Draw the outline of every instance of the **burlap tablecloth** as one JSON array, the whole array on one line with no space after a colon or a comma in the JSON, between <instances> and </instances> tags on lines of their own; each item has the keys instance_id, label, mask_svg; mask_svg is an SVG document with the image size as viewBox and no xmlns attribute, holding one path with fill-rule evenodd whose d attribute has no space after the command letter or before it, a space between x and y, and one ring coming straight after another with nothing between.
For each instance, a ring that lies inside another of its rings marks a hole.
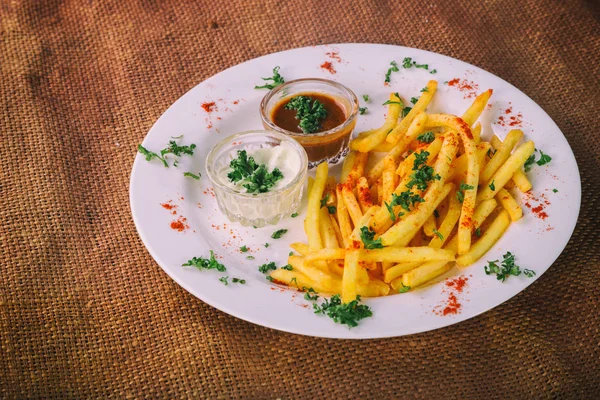
<instances>
[{"instance_id":1,"label":"burlap tablecloth","mask_svg":"<svg viewBox=\"0 0 600 400\"><path fill-rule=\"evenodd\" d=\"M299 2L269 1L264 4L152 0L112 1L7 1L0 2L0 195L2 199L0 237L0 394L5 398L46 397L158 398L198 396L212 398L592 398L600 392L599 284L600 280L599 189L600 22L597 1L471 1L460 5L453 2ZM230 66L271 52L309 45L341 42L391 43L436 51L477 65L515 84L544 108L558 124L574 150L581 172L583 197L579 223L567 248L552 268L524 292L488 313L448 328L402 338L360 341L327 340L296 336L252 325L213 309L184 291L160 269L140 242L131 218L128 197L129 176L137 145L161 113L192 86Z\"/></svg>"}]
</instances>

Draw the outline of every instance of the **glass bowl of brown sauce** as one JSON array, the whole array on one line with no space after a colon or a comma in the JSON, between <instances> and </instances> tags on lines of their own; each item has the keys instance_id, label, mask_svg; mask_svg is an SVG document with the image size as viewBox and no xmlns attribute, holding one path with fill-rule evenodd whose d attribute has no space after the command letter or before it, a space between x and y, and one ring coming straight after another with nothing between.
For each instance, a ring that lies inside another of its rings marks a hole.
<instances>
[{"instance_id":1,"label":"glass bowl of brown sauce","mask_svg":"<svg viewBox=\"0 0 600 400\"><path fill-rule=\"evenodd\" d=\"M358 113L358 98L350 89L343 85L330 80L315 78L307 78L290 81L279 86L270 91L263 99L260 106L263 125L265 129L275 131L292 137L303 146L308 156L308 167L312 168L325 161L331 164L337 164L348 152L348 145L355 126Z\"/></svg>"}]
</instances>

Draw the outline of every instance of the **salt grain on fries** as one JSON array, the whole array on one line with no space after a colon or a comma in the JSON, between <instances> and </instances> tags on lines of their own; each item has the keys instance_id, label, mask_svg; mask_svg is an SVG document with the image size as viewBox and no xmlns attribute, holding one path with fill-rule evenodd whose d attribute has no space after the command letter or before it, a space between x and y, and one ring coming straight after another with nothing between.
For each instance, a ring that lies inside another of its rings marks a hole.
<instances>
[{"instance_id":1,"label":"salt grain on fries","mask_svg":"<svg viewBox=\"0 0 600 400\"><path fill-rule=\"evenodd\" d=\"M292 271L279 269L271 272L273 280L304 290L311 287L318 292L335 294L339 292L344 303L355 300L357 295L369 297L385 296L391 292L403 292L432 280L450 270L455 263L462 268L474 263L488 251L504 233L512 222L521 218L523 211L509 190L513 186L523 192L531 190L531 184L521 168L534 151L534 145L531 141L518 145L524 134L519 130L510 131L503 143L495 134L489 142L481 140L481 125L477 121L493 93L491 89L480 94L461 117L447 114L428 114L426 110L437 90L437 81L429 81L412 110L402 118L404 105L398 93L390 94L386 119L381 127L360 133L350 144L351 151L344 161L339 182L329 175L327 162L318 165L315 179L309 178L308 208L305 226L308 243L294 243L290 246L297 254L288 258ZM367 166L370 157L375 161L369 170Z\"/></svg>"}]
</instances>

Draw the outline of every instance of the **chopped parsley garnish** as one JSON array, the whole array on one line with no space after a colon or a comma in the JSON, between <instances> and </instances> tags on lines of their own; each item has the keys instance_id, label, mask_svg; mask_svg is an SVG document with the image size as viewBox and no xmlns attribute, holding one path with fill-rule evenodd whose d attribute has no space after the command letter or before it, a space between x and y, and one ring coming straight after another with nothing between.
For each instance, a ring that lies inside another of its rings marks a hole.
<instances>
[{"instance_id":1,"label":"chopped parsley garnish","mask_svg":"<svg viewBox=\"0 0 600 400\"><path fill-rule=\"evenodd\" d=\"M307 96L296 96L291 98L284 108L292 110L296 110L296 118L299 122L298 127L305 133L316 133L321 127L320 123L327 115L327 111L322 103L317 100L312 100Z\"/></svg>"},{"instance_id":2,"label":"chopped parsley garnish","mask_svg":"<svg viewBox=\"0 0 600 400\"><path fill-rule=\"evenodd\" d=\"M273 239L277 239L281 238L284 234L288 232L288 230L286 229L280 229L273 233L271 236Z\"/></svg>"},{"instance_id":3,"label":"chopped parsley garnish","mask_svg":"<svg viewBox=\"0 0 600 400\"><path fill-rule=\"evenodd\" d=\"M245 279L241 279L237 278L233 277L235 278L232 278L232 283L236 283L245 284L246 282L246 280Z\"/></svg>"},{"instance_id":4,"label":"chopped parsley garnish","mask_svg":"<svg viewBox=\"0 0 600 400\"><path fill-rule=\"evenodd\" d=\"M264 247L265 245L265 248L268 248L269 247L269 243L265 243Z\"/></svg>"},{"instance_id":5,"label":"chopped parsley garnish","mask_svg":"<svg viewBox=\"0 0 600 400\"><path fill-rule=\"evenodd\" d=\"M397 61L391 61L390 64L391 66L387 71L385 75L385 83L389 83L391 78L391 73L394 72L398 72L399 70L399 68L396 62Z\"/></svg>"},{"instance_id":6,"label":"chopped parsley garnish","mask_svg":"<svg viewBox=\"0 0 600 400\"><path fill-rule=\"evenodd\" d=\"M270 90L284 83L285 82L283 77L279 74L279 70L280 68L281 67L277 66L273 69L273 75L272 77L264 78L260 78L266 81L273 81L270 83L266 83L265 85L259 86L255 86L254 89L268 89Z\"/></svg>"},{"instance_id":7,"label":"chopped parsley garnish","mask_svg":"<svg viewBox=\"0 0 600 400\"><path fill-rule=\"evenodd\" d=\"M433 214L435 218L439 218L439 213L437 209L433 211Z\"/></svg>"},{"instance_id":8,"label":"chopped parsley garnish","mask_svg":"<svg viewBox=\"0 0 600 400\"><path fill-rule=\"evenodd\" d=\"M503 259L500 263L500 260L488 261L488 265L484 267L485 272L487 275L496 274L497 279L504 282L510 276L518 276L522 273L528 277L532 277L536 274L534 271L527 269L521 270L519 266L515 264L515 256L511 252L507 252L507 253L503 255Z\"/></svg>"},{"instance_id":9,"label":"chopped parsley garnish","mask_svg":"<svg viewBox=\"0 0 600 400\"><path fill-rule=\"evenodd\" d=\"M441 240L444 240L444 236L436 229L433 229L433 233Z\"/></svg>"},{"instance_id":10,"label":"chopped parsley garnish","mask_svg":"<svg viewBox=\"0 0 600 400\"><path fill-rule=\"evenodd\" d=\"M254 256L250 255L245 258L249 260L253 260L256 258Z\"/></svg>"},{"instance_id":11,"label":"chopped parsley garnish","mask_svg":"<svg viewBox=\"0 0 600 400\"><path fill-rule=\"evenodd\" d=\"M211 258L207 259L203 257L194 257L186 262L181 266L191 266L195 267L199 269L215 269L221 272L225 272L226 268L223 264L220 263L216 260L214 252L210 249L210 257Z\"/></svg>"},{"instance_id":12,"label":"chopped parsley garnish","mask_svg":"<svg viewBox=\"0 0 600 400\"><path fill-rule=\"evenodd\" d=\"M278 269L277 268L275 262L271 262L262 265L258 267L259 272L266 274L270 272L269 271Z\"/></svg>"},{"instance_id":13,"label":"chopped parsley garnish","mask_svg":"<svg viewBox=\"0 0 600 400\"><path fill-rule=\"evenodd\" d=\"M365 226L360 228L361 233L360 236L366 249L373 249L384 248L381 242L381 238L374 240L375 233L369 228Z\"/></svg>"},{"instance_id":14,"label":"chopped parsley garnish","mask_svg":"<svg viewBox=\"0 0 600 400\"><path fill-rule=\"evenodd\" d=\"M249 250L245 244L244 246L240 247L240 251L244 253L244 252L248 252Z\"/></svg>"},{"instance_id":15,"label":"chopped parsley garnish","mask_svg":"<svg viewBox=\"0 0 600 400\"><path fill-rule=\"evenodd\" d=\"M401 281L401 286L398 290L399 293L405 293L411 290L411 286L405 286Z\"/></svg>"},{"instance_id":16,"label":"chopped parsley garnish","mask_svg":"<svg viewBox=\"0 0 600 400\"><path fill-rule=\"evenodd\" d=\"M270 275L268 275L264 278L267 278L265 279L271 282L275 281L274 280Z\"/></svg>"},{"instance_id":17,"label":"chopped parsley garnish","mask_svg":"<svg viewBox=\"0 0 600 400\"><path fill-rule=\"evenodd\" d=\"M304 287L301 289L305 291L304 298L305 299L310 301L314 301L318 300L319 296L318 297L317 292L312 288L313 287L309 288ZM314 293L314 295L309 294L311 293Z\"/></svg>"},{"instance_id":18,"label":"chopped parsley garnish","mask_svg":"<svg viewBox=\"0 0 600 400\"><path fill-rule=\"evenodd\" d=\"M328 192L320 201L320 208L322 208L326 206L327 204L328 198L329 200L330 195Z\"/></svg>"},{"instance_id":19,"label":"chopped parsley garnish","mask_svg":"<svg viewBox=\"0 0 600 400\"><path fill-rule=\"evenodd\" d=\"M336 206L327 206L327 207L329 214L335 214L337 211Z\"/></svg>"},{"instance_id":20,"label":"chopped parsley garnish","mask_svg":"<svg viewBox=\"0 0 600 400\"><path fill-rule=\"evenodd\" d=\"M294 277L290 280L290 286L293 282L296 286L298 286L297 279L298 278Z\"/></svg>"},{"instance_id":21,"label":"chopped parsley garnish","mask_svg":"<svg viewBox=\"0 0 600 400\"><path fill-rule=\"evenodd\" d=\"M196 147L195 144L181 146L177 144L175 140L170 140L168 146L160 151L160 155L152 151L148 150L141 145L142 144L138 145L138 152L145 156L146 161L151 161L152 159L157 158L162 162L165 167L169 167L168 163L165 156L168 154L172 154L178 157L185 154L192 156ZM174 167L177 163L177 160L174 161Z\"/></svg>"},{"instance_id":22,"label":"chopped parsley garnish","mask_svg":"<svg viewBox=\"0 0 600 400\"><path fill-rule=\"evenodd\" d=\"M470 190L474 189L474 187L463 182L462 181L459 187L459 190L456 195L458 200L462 203L464 200L464 191L466 190Z\"/></svg>"},{"instance_id":23,"label":"chopped parsley garnish","mask_svg":"<svg viewBox=\"0 0 600 400\"><path fill-rule=\"evenodd\" d=\"M409 114L412 109L412 107L406 107L402 109L401 113L401 117L404 118Z\"/></svg>"},{"instance_id":24,"label":"chopped parsley garnish","mask_svg":"<svg viewBox=\"0 0 600 400\"><path fill-rule=\"evenodd\" d=\"M191 172L184 172L183 176L184 175L186 177L190 177L194 179L199 180L201 175L199 172L198 175L197 175Z\"/></svg>"},{"instance_id":25,"label":"chopped parsley garnish","mask_svg":"<svg viewBox=\"0 0 600 400\"><path fill-rule=\"evenodd\" d=\"M368 103L369 101L370 103L370 98L368 94L364 94L366 95L362 95L363 100Z\"/></svg>"},{"instance_id":26,"label":"chopped parsley garnish","mask_svg":"<svg viewBox=\"0 0 600 400\"><path fill-rule=\"evenodd\" d=\"M495 150L494 152L491 148L489 149L488 150L486 154L488 158L493 158L491 157L495 154Z\"/></svg>"},{"instance_id":27,"label":"chopped parsley garnish","mask_svg":"<svg viewBox=\"0 0 600 400\"><path fill-rule=\"evenodd\" d=\"M291 256L295 255L294 254L293 250L292 252L291 250L288 255Z\"/></svg>"},{"instance_id":28,"label":"chopped parsley garnish","mask_svg":"<svg viewBox=\"0 0 600 400\"><path fill-rule=\"evenodd\" d=\"M435 134L431 131L427 131L429 132L426 132L417 136L417 140L422 143L430 143L434 141L435 139Z\"/></svg>"},{"instance_id":29,"label":"chopped parsley garnish","mask_svg":"<svg viewBox=\"0 0 600 400\"><path fill-rule=\"evenodd\" d=\"M495 179L489 186L490 190L495 191L495 184L494 186Z\"/></svg>"},{"instance_id":30,"label":"chopped parsley garnish","mask_svg":"<svg viewBox=\"0 0 600 400\"><path fill-rule=\"evenodd\" d=\"M358 110L360 115L364 115L366 112L367 114L368 108L366 107L359 107L359 109Z\"/></svg>"},{"instance_id":31,"label":"chopped parsley garnish","mask_svg":"<svg viewBox=\"0 0 600 400\"><path fill-rule=\"evenodd\" d=\"M475 235L478 237L481 237L481 229L478 227L475 231Z\"/></svg>"},{"instance_id":32,"label":"chopped parsley garnish","mask_svg":"<svg viewBox=\"0 0 600 400\"><path fill-rule=\"evenodd\" d=\"M535 162L535 154L531 154L531 156L525 161L524 166L524 170L525 172L529 172L530 171L532 166Z\"/></svg>"},{"instance_id":33,"label":"chopped parsley garnish","mask_svg":"<svg viewBox=\"0 0 600 400\"><path fill-rule=\"evenodd\" d=\"M281 269L291 271L293 270L293 267L289 264L286 265L281 267Z\"/></svg>"},{"instance_id":34,"label":"chopped parsley garnish","mask_svg":"<svg viewBox=\"0 0 600 400\"><path fill-rule=\"evenodd\" d=\"M340 295L336 294L329 299L325 299L324 303L318 304L313 304L315 314L323 314L328 316L335 321L334 322L347 325L351 328L358 326L358 321L373 315L371 309L367 305L359 304L361 297L357 295L356 299L346 304L342 304Z\"/></svg>"},{"instance_id":35,"label":"chopped parsley garnish","mask_svg":"<svg viewBox=\"0 0 600 400\"><path fill-rule=\"evenodd\" d=\"M551 190L555 193L556 193L559 191L555 188Z\"/></svg>"},{"instance_id":36,"label":"chopped parsley garnish","mask_svg":"<svg viewBox=\"0 0 600 400\"><path fill-rule=\"evenodd\" d=\"M420 202L424 202L424 199L420 195L416 194L409 190L403 192L401 192L400 195L392 194L392 198L390 204L392 206L401 206L404 210L409 211L411 210L411 207L414 207L414 204Z\"/></svg>"},{"instance_id":37,"label":"chopped parsley garnish","mask_svg":"<svg viewBox=\"0 0 600 400\"><path fill-rule=\"evenodd\" d=\"M544 153L540 149L540 159L535 163L539 166L545 165L545 164L549 163L552 159L550 156Z\"/></svg>"},{"instance_id":38,"label":"chopped parsley garnish","mask_svg":"<svg viewBox=\"0 0 600 400\"><path fill-rule=\"evenodd\" d=\"M224 277L219 278L219 281L223 283L226 287L228 284L228 276L224 276Z\"/></svg>"},{"instance_id":39,"label":"chopped parsley garnish","mask_svg":"<svg viewBox=\"0 0 600 400\"><path fill-rule=\"evenodd\" d=\"M407 57L403 59L403 65L402 63L403 68L408 69L412 67L428 70L429 70L429 65L427 64L419 64L415 61L413 61L411 57ZM430 74L434 74L438 72L436 71L438 70L434 69L430 71Z\"/></svg>"},{"instance_id":40,"label":"chopped parsley garnish","mask_svg":"<svg viewBox=\"0 0 600 400\"><path fill-rule=\"evenodd\" d=\"M411 68L413 64L412 63L412 58L410 57L405 57L403 60L403 62L402 67L406 69L407 69Z\"/></svg>"},{"instance_id":41,"label":"chopped parsley garnish","mask_svg":"<svg viewBox=\"0 0 600 400\"><path fill-rule=\"evenodd\" d=\"M415 97L411 97L410 101L411 101L412 104L416 104L418 102L419 98Z\"/></svg>"},{"instance_id":42,"label":"chopped parsley garnish","mask_svg":"<svg viewBox=\"0 0 600 400\"><path fill-rule=\"evenodd\" d=\"M430 74L436 74L437 73L437 69L434 69L430 71Z\"/></svg>"},{"instance_id":43,"label":"chopped parsley garnish","mask_svg":"<svg viewBox=\"0 0 600 400\"><path fill-rule=\"evenodd\" d=\"M291 214L291 218L295 218L300 214L296 213L292 213L294 214Z\"/></svg>"},{"instance_id":44,"label":"chopped parsley garnish","mask_svg":"<svg viewBox=\"0 0 600 400\"><path fill-rule=\"evenodd\" d=\"M405 185L409 188L415 186L420 190L426 190L429 182L433 180L437 180L441 179L440 175L435 172L434 168L426 164L428 157L430 153L424 150L418 153L414 153L415 157L413 168L413 172L410 176L410 181Z\"/></svg>"},{"instance_id":45,"label":"chopped parsley garnish","mask_svg":"<svg viewBox=\"0 0 600 400\"><path fill-rule=\"evenodd\" d=\"M421 93L425 92L429 92L428 87L425 87L421 89L420 92L423 92Z\"/></svg>"},{"instance_id":46,"label":"chopped parsley garnish","mask_svg":"<svg viewBox=\"0 0 600 400\"><path fill-rule=\"evenodd\" d=\"M274 186L277 181L283 178L283 174L278 168L274 168L272 172L268 172L267 168L265 164L258 165L255 161L253 157L248 157L246 150L238 150L237 154L237 158L231 160L230 165L231 170L227 175L231 182L243 182L242 186L246 189L248 193L263 193L268 192L270 188Z\"/></svg>"}]
</instances>

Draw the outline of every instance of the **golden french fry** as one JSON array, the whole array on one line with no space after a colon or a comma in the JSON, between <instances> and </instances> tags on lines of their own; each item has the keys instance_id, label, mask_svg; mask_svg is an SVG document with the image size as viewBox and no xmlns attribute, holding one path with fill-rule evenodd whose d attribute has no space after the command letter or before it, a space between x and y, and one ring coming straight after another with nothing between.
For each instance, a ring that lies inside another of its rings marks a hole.
<instances>
[{"instance_id":1,"label":"golden french fry","mask_svg":"<svg viewBox=\"0 0 600 400\"><path fill-rule=\"evenodd\" d=\"M359 251L360 260L367 262L392 262L396 263L421 262L436 260L454 261L454 254L452 251L444 249L436 249L428 247L385 247L387 248L375 249L363 249ZM323 252L326 250L322 250L319 252Z\"/></svg>"},{"instance_id":2,"label":"golden french fry","mask_svg":"<svg viewBox=\"0 0 600 400\"><path fill-rule=\"evenodd\" d=\"M413 152L404 160L400 163L396 171L398 175L403 177L407 175L412 172L413 167L417 152ZM441 149L443 142L443 138L438 136L434 141L429 144L425 150L429 153L428 162L429 160L433 161L438 154Z\"/></svg>"},{"instance_id":3,"label":"golden french fry","mask_svg":"<svg viewBox=\"0 0 600 400\"><path fill-rule=\"evenodd\" d=\"M338 201L337 210L337 216L340 229L343 241L342 243L344 248L348 246L347 239L352 232L352 228L347 208L345 202L343 198L342 191L344 184L338 184L336 187L336 193Z\"/></svg>"},{"instance_id":4,"label":"golden french fry","mask_svg":"<svg viewBox=\"0 0 600 400\"><path fill-rule=\"evenodd\" d=\"M523 193L525 193L532 189L532 184L528 179L526 175L520 167L514 174L512 178L512 181L517 188ZM495 149L499 149L502 145L502 141L495 135L493 135L491 141L491 146ZM505 188L510 188L509 181L505 186Z\"/></svg>"},{"instance_id":5,"label":"golden french fry","mask_svg":"<svg viewBox=\"0 0 600 400\"><path fill-rule=\"evenodd\" d=\"M480 203L476 208L473 217L473 225L472 232L477 232L477 230L491 213L496 209L497 203L495 199L490 199ZM458 236L454 235L451 240L447 242L442 248L450 250L455 253L457 252L458 244Z\"/></svg>"},{"instance_id":6,"label":"golden french fry","mask_svg":"<svg viewBox=\"0 0 600 400\"><path fill-rule=\"evenodd\" d=\"M307 195L311 195L310 194L312 190L313 184L314 186L315 179L309 176L308 178L307 191Z\"/></svg>"},{"instance_id":7,"label":"golden french fry","mask_svg":"<svg viewBox=\"0 0 600 400\"><path fill-rule=\"evenodd\" d=\"M292 266L293 270L298 272L304 275L313 281L318 282L323 285L331 286L331 281L335 277L327 270L324 271L317 267L316 267L305 261L305 257L297 256L288 256L288 264Z\"/></svg>"},{"instance_id":8,"label":"golden french fry","mask_svg":"<svg viewBox=\"0 0 600 400\"><path fill-rule=\"evenodd\" d=\"M329 260L344 259L346 254L346 250L339 248L327 248L329 249L324 249L317 251L309 253L305 258L305 264L306 262L310 263L321 260Z\"/></svg>"},{"instance_id":9,"label":"golden french fry","mask_svg":"<svg viewBox=\"0 0 600 400\"><path fill-rule=\"evenodd\" d=\"M357 293L357 271L359 267L358 263L359 259L359 251L351 249L345 252L344 265L344 272L342 280L342 289L341 298L343 303L347 303L355 300Z\"/></svg>"},{"instance_id":10,"label":"golden french fry","mask_svg":"<svg viewBox=\"0 0 600 400\"><path fill-rule=\"evenodd\" d=\"M371 151L381 143L385 141L388 134L396 126L398 118L402 109L404 108L401 100L395 93L391 93L389 99L388 113L386 119L386 120L382 127L371 133L370 134L360 135L350 143L350 148L364 153Z\"/></svg>"},{"instance_id":11,"label":"golden french fry","mask_svg":"<svg viewBox=\"0 0 600 400\"><path fill-rule=\"evenodd\" d=\"M435 218L435 217L432 213L425 221L424 225L423 226L423 231L426 236L431 237L435 235L434 231L438 230L437 229Z\"/></svg>"},{"instance_id":12,"label":"golden french fry","mask_svg":"<svg viewBox=\"0 0 600 400\"><path fill-rule=\"evenodd\" d=\"M389 133L385 139L389 143L395 144L398 143L407 132L412 122L419 113L423 113L431 101L437 89L437 82L433 80L430 80L419 99L412 109L400 123Z\"/></svg>"},{"instance_id":13,"label":"golden french fry","mask_svg":"<svg viewBox=\"0 0 600 400\"><path fill-rule=\"evenodd\" d=\"M354 166L355 160L356 160L357 152L353 150L350 150L348 154L346 156L343 162L342 167L342 171L340 177L340 182L342 183L346 183L351 170Z\"/></svg>"},{"instance_id":14,"label":"golden french fry","mask_svg":"<svg viewBox=\"0 0 600 400\"><path fill-rule=\"evenodd\" d=\"M355 226L359 223L362 216L362 212L359 204L352 190L347 183L342 185L342 197L352 221Z\"/></svg>"},{"instance_id":15,"label":"golden french fry","mask_svg":"<svg viewBox=\"0 0 600 400\"><path fill-rule=\"evenodd\" d=\"M338 243L341 247L345 247L345 245L340 227L334 215L330 214L329 216L331 225L335 233L336 238Z\"/></svg>"},{"instance_id":16,"label":"golden french fry","mask_svg":"<svg viewBox=\"0 0 600 400\"><path fill-rule=\"evenodd\" d=\"M504 186L512 177L517 170L521 168L525 162L535 150L534 142L530 141L519 146L514 152L498 170L486 183L482 190L477 197L477 203L494 197L495 193L504 187ZM490 190L490 184L494 183L495 190Z\"/></svg>"},{"instance_id":17,"label":"golden french fry","mask_svg":"<svg viewBox=\"0 0 600 400\"><path fill-rule=\"evenodd\" d=\"M375 152L383 152L387 153L387 152L391 151L394 146L394 144L389 143L385 141L383 141L383 142L377 145L372 151Z\"/></svg>"},{"instance_id":18,"label":"golden french fry","mask_svg":"<svg viewBox=\"0 0 600 400\"><path fill-rule=\"evenodd\" d=\"M380 207L378 206L372 206L361 218L359 222L355 226L353 231L349 239L349 243L352 243L352 241L361 242L362 244L361 237L361 228L370 226L370 222L375 214L376 214Z\"/></svg>"},{"instance_id":19,"label":"golden french fry","mask_svg":"<svg viewBox=\"0 0 600 400\"><path fill-rule=\"evenodd\" d=\"M501 146L494 154L486 166L484 170L481 171L480 176L480 180L483 182L487 182L492 176L506 161L510 156L513 149L522 137L524 133L520 130L511 130L508 134Z\"/></svg>"},{"instance_id":20,"label":"golden french fry","mask_svg":"<svg viewBox=\"0 0 600 400\"><path fill-rule=\"evenodd\" d=\"M392 194L395 188L394 183L394 178L395 172L388 170L384 170L382 174L382 202L387 202L391 201ZM366 182L366 177L365 180Z\"/></svg>"},{"instance_id":21,"label":"golden french fry","mask_svg":"<svg viewBox=\"0 0 600 400\"><path fill-rule=\"evenodd\" d=\"M464 197L459 224L458 233L459 240L458 245L458 253L463 254L467 253L471 244L471 222L477 198L477 190L479 179L479 164L477 158L477 153L476 144L473 138L472 133L468 124L460 118L451 115L443 114L433 114L428 116L428 125L435 126L444 126L457 132L461 138L467 158L467 171L465 184L472 188L464 191Z\"/></svg>"},{"instance_id":22,"label":"golden french fry","mask_svg":"<svg viewBox=\"0 0 600 400\"><path fill-rule=\"evenodd\" d=\"M367 179L363 176L358 179L356 184L356 188L358 200L361 209L363 213L373 206L373 202L371 197L371 193L367 181Z\"/></svg>"},{"instance_id":23,"label":"golden french fry","mask_svg":"<svg viewBox=\"0 0 600 400\"><path fill-rule=\"evenodd\" d=\"M517 202L507 190L503 188L497 192L495 198L502 206L508 213L512 221L516 221L522 217L523 213L522 209Z\"/></svg>"},{"instance_id":24,"label":"golden french fry","mask_svg":"<svg viewBox=\"0 0 600 400\"><path fill-rule=\"evenodd\" d=\"M448 204L449 202L448 210L445 217L438 230L439 235L434 236L430 242L428 247L437 248L441 248L448 239L460 217L461 209L461 205L457 197L454 193L450 193L448 197Z\"/></svg>"},{"instance_id":25,"label":"golden french fry","mask_svg":"<svg viewBox=\"0 0 600 400\"><path fill-rule=\"evenodd\" d=\"M492 88L484 92L477 96L472 104L463 115L462 118L469 126L473 126L483 111L489 100L493 92Z\"/></svg>"},{"instance_id":26,"label":"golden french fry","mask_svg":"<svg viewBox=\"0 0 600 400\"><path fill-rule=\"evenodd\" d=\"M475 143L480 143L481 139L481 135L482 127L480 122L477 122L473 128L472 131L472 133Z\"/></svg>"},{"instance_id":27,"label":"golden french fry","mask_svg":"<svg viewBox=\"0 0 600 400\"><path fill-rule=\"evenodd\" d=\"M356 182L360 177L364 176L369 154L367 153L356 153L353 166L349 173L345 183L349 184L351 188L355 188Z\"/></svg>"},{"instance_id":28,"label":"golden french fry","mask_svg":"<svg viewBox=\"0 0 600 400\"><path fill-rule=\"evenodd\" d=\"M311 251L318 250L323 247L322 239L319 227L319 215L320 203L327 180L328 166L326 162L319 164L316 170L316 177L312 189L309 194L306 221L306 225L309 247Z\"/></svg>"},{"instance_id":29,"label":"golden french fry","mask_svg":"<svg viewBox=\"0 0 600 400\"><path fill-rule=\"evenodd\" d=\"M324 248L331 249L339 248L340 246L337 239L336 233L331 223L330 215L328 211L327 207L322 207L319 211L319 226Z\"/></svg>"},{"instance_id":30,"label":"golden french fry","mask_svg":"<svg viewBox=\"0 0 600 400\"><path fill-rule=\"evenodd\" d=\"M477 240L468 253L460 256L456 260L458 267L465 267L474 263L488 251L504 233L510 224L510 218L506 210L502 210L483 234L481 238Z\"/></svg>"},{"instance_id":31,"label":"golden french fry","mask_svg":"<svg viewBox=\"0 0 600 400\"><path fill-rule=\"evenodd\" d=\"M412 247L417 247L424 246L423 234L422 229L418 229L407 244L407 246Z\"/></svg>"},{"instance_id":32,"label":"golden french fry","mask_svg":"<svg viewBox=\"0 0 600 400\"><path fill-rule=\"evenodd\" d=\"M412 262L408 263L400 263L395 265L388 269L384 273L384 282L389 283L393 280L405 273L417 267L423 263L420 262Z\"/></svg>"},{"instance_id":33,"label":"golden french fry","mask_svg":"<svg viewBox=\"0 0 600 400\"><path fill-rule=\"evenodd\" d=\"M377 195L377 200L378 204L382 204L383 202L383 193L384 195L383 188L383 179L381 178L380 177L374 185L376 187Z\"/></svg>"},{"instance_id":34,"label":"golden french fry","mask_svg":"<svg viewBox=\"0 0 600 400\"><path fill-rule=\"evenodd\" d=\"M404 274L399 278L397 278L391 282L392 287L397 290L401 289L403 287L409 287L412 289L435 278L452 269L452 264L444 261L432 261L423 264L420 266L411 270Z\"/></svg>"},{"instance_id":35,"label":"golden french fry","mask_svg":"<svg viewBox=\"0 0 600 400\"><path fill-rule=\"evenodd\" d=\"M290 244L290 248L296 252L303 256L305 256L310 252L308 244L297 242Z\"/></svg>"},{"instance_id":36,"label":"golden french fry","mask_svg":"<svg viewBox=\"0 0 600 400\"><path fill-rule=\"evenodd\" d=\"M451 180L458 184L465 181L466 179L468 165L467 160L467 154L463 154L454 160L452 164L451 169L448 176L448 180ZM483 165L483 162L486 157L487 152L490 148L490 144L487 142L481 142L477 144L477 161L480 166Z\"/></svg>"},{"instance_id":37,"label":"golden french fry","mask_svg":"<svg viewBox=\"0 0 600 400\"><path fill-rule=\"evenodd\" d=\"M414 118L407 131L405 136L395 145L393 149L389 151L387 155L376 163L366 175L369 185L371 185L377 181L385 168L386 163L386 159L390 159L397 163L403 153L407 150L408 146L423 130L427 122L427 113L420 113Z\"/></svg>"}]
</instances>

